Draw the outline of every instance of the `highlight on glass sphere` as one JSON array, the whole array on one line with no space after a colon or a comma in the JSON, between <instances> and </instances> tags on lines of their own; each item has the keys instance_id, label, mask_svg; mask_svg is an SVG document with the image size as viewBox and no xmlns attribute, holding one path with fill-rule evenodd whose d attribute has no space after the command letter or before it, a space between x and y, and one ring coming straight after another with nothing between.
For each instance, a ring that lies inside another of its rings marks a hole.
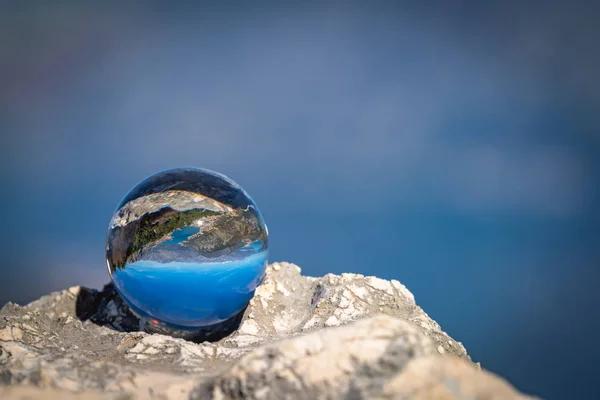
<instances>
[{"instance_id":1,"label":"highlight on glass sphere","mask_svg":"<svg viewBox=\"0 0 600 400\"><path fill-rule=\"evenodd\" d=\"M246 307L263 277L267 262L268 234L264 221L254 202L242 188L224 175L198 168L179 168L160 172L147 178L130 190L120 203L110 222L106 243L106 256L109 273L117 291L134 312L143 318L168 329L189 330L205 328L230 319Z\"/></svg>"}]
</instances>

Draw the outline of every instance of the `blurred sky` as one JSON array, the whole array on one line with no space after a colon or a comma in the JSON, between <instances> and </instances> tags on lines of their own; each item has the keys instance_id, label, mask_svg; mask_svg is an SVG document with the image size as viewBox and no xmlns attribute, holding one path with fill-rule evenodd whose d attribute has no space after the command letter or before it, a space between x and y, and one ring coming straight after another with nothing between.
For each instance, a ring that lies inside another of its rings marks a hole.
<instances>
[{"instance_id":1,"label":"blurred sky","mask_svg":"<svg viewBox=\"0 0 600 400\"><path fill-rule=\"evenodd\" d=\"M258 203L270 229L271 260L296 262L308 275L354 272L401 280L415 294L418 304L452 336L463 342L476 362L508 379L521 390L548 398L600 398L598 375L600 312L600 196L600 11L592 2L538 1L469 2L303 2L301 6L286 2L230 2L193 8L149 1L100 8L67 1L60 4L0 1L0 155L3 220L0 301L28 302L47 292L79 284L100 288L108 279L103 257L105 233L113 211L122 196L142 178L159 170L179 166L200 166L222 172L241 184Z\"/></svg>"}]
</instances>

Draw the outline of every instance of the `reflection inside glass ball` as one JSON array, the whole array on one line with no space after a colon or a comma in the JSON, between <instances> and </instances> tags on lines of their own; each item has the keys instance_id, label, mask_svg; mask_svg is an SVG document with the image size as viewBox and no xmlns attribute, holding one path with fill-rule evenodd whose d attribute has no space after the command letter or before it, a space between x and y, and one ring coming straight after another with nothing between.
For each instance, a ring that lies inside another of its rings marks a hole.
<instances>
[{"instance_id":1,"label":"reflection inside glass ball","mask_svg":"<svg viewBox=\"0 0 600 400\"><path fill-rule=\"evenodd\" d=\"M246 307L264 274L267 258L268 235L266 226L260 213L253 201L241 187L226 177L211 171L194 168L179 168L158 173L142 181L131 190L120 203L110 223L107 236L106 255L109 273L117 291L135 313L148 320L168 328L187 330L208 327L233 317Z\"/></svg>"}]
</instances>

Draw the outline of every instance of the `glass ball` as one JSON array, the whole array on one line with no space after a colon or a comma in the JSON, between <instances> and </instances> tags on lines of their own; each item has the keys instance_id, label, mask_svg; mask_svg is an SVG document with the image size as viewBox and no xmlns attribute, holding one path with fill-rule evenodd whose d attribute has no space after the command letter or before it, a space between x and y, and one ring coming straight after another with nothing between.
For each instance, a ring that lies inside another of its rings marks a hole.
<instances>
[{"instance_id":1,"label":"glass ball","mask_svg":"<svg viewBox=\"0 0 600 400\"><path fill-rule=\"evenodd\" d=\"M246 307L263 277L267 262L268 234L263 218L254 202L242 188L224 175L198 168L179 168L160 172L147 178L130 190L120 203L109 225L106 243L106 257L109 274L118 293L136 314L148 321L168 329L191 330L213 326L234 317Z\"/></svg>"}]
</instances>

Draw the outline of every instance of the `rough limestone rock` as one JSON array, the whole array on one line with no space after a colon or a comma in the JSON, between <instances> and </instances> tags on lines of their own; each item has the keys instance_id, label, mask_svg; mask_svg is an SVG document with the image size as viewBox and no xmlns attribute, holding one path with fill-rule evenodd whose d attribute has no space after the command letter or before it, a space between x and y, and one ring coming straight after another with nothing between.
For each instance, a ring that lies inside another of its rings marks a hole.
<instances>
[{"instance_id":1,"label":"rough limestone rock","mask_svg":"<svg viewBox=\"0 0 600 400\"><path fill-rule=\"evenodd\" d=\"M526 399L501 379L482 371L471 362L463 345L450 337L416 304L413 295L399 282L353 274L332 275L316 278L301 276L299 267L288 263L274 263L267 268L266 277L245 311L229 322L204 333L191 341L143 331L152 327L132 314L109 284L101 292L77 287L48 295L24 307L9 303L0 310L0 399L48 398L131 399L144 398L171 399L430 399Z\"/></svg>"}]
</instances>

